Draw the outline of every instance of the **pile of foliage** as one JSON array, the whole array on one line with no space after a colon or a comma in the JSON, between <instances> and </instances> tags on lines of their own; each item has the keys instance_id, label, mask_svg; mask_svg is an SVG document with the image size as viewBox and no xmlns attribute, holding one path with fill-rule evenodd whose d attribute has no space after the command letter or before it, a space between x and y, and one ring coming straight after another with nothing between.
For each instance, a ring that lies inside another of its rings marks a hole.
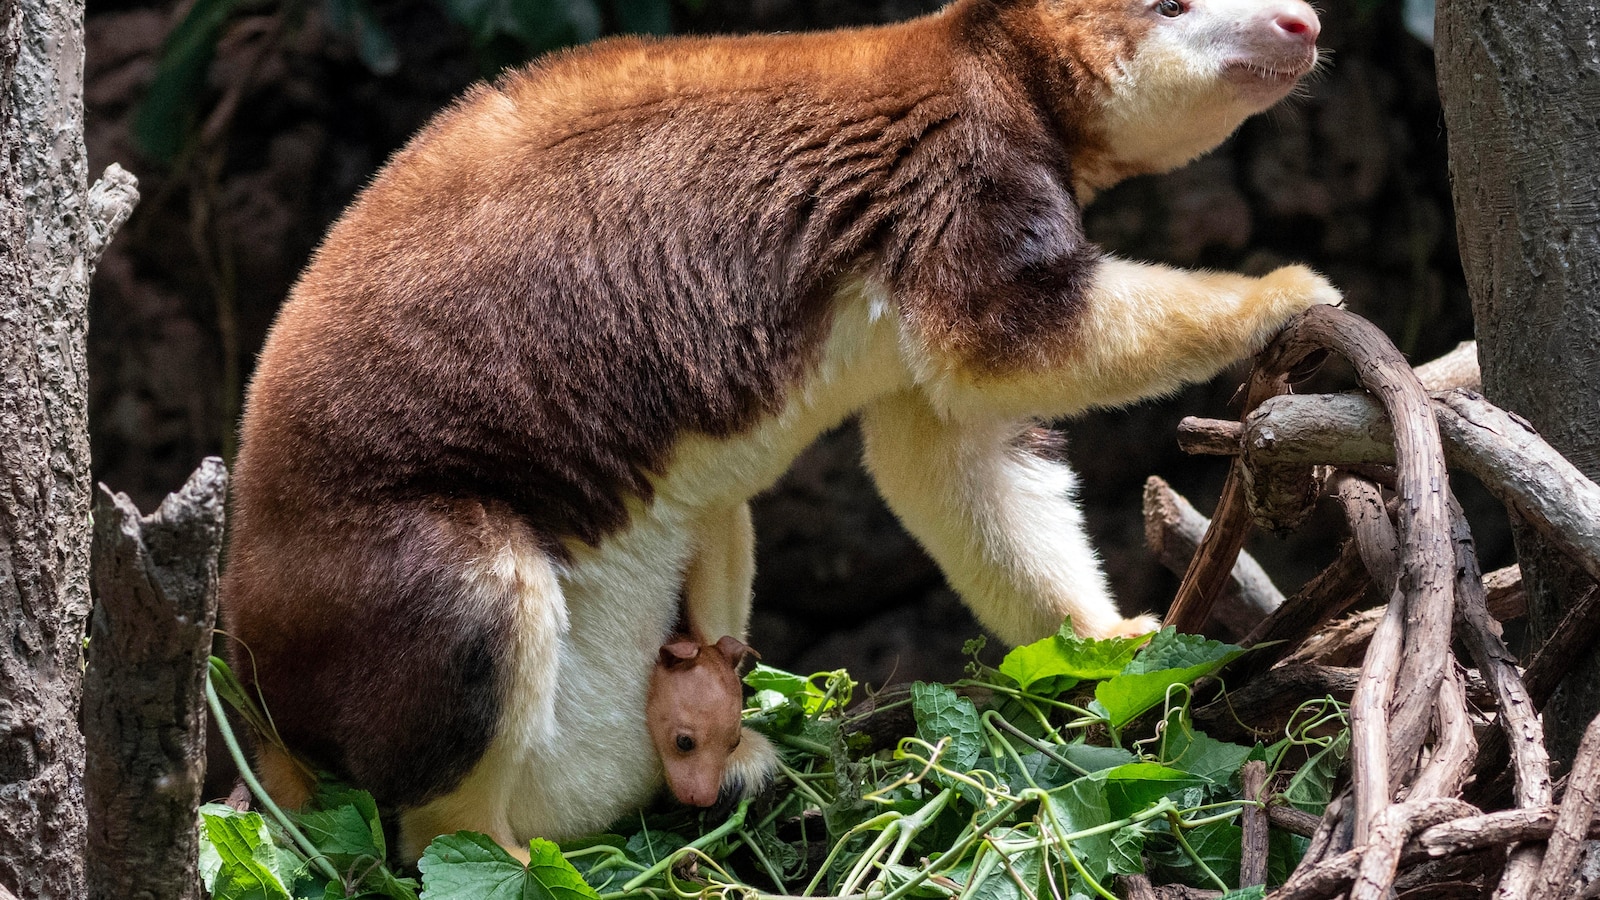
<instances>
[{"instance_id":1,"label":"pile of foliage","mask_svg":"<svg viewBox=\"0 0 1600 900\"><path fill-rule=\"evenodd\" d=\"M1075 637L1068 623L1058 635L1011 651L996 668L979 662L982 640L970 643L969 678L947 685L918 683L902 694L849 705L856 686L843 670L803 677L760 665L745 679L754 692L745 720L779 747L783 765L775 789L753 803L746 801L721 821L680 808L618 822L609 833L561 845L535 839L526 867L485 836L462 832L436 839L421 858L421 882L392 872L377 809L368 794L325 786L308 810L285 815L257 792L267 815L214 804L201 808L202 873L217 898L389 897L398 900L501 897L614 898L742 895L1016 898L1113 898L1114 876L1147 872L1158 880L1228 891L1237 889L1241 849L1240 812L1257 803L1241 796L1239 769L1251 759L1265 762L1274 794L1304 811L1321 814L1348 746L1344 707L1330 699L1306 705L1277 743L1246 746L1214 740L1191 726L1191 686L1244 653L1240 648L1167 629L1152 636L1095 641ZM1269 881L1280 884L1304 853L1305 838L1274 830L1270 838ZM212 683L251 719L262 720L220 661L213 661ZM910 733L880 750L882 726L902 723ZM1261 897L1258 886L1228 896Z\"/></svg>"}]
</instances>

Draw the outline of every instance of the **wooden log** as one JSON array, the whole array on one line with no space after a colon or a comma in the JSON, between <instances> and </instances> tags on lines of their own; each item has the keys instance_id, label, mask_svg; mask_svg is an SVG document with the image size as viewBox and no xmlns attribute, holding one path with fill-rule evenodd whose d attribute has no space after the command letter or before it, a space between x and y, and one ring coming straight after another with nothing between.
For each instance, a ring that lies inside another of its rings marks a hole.
<instances>
[{"instance_id":1,"label":"wooden log","mask_svg":"<svg viewBox=\"0 0 1600 900\"><path fill-rule=\"evenodd\" d=\"M1432 825L1478 813L1475 807L1453 798L1433 798L1429 799L1414 799L1388 807L1379 815L1372 830L1372 840L1359 849L1361 857L1350 891L1350 900L1384 900L1391 891L1406 843L1417 832Z\"/></svg>"},{"instance_id":2,"label":"wooden log","mask_svg":"<svg viewBox=\"0 0 1600 900\"><path fill-rule=\"evenodd\" d=\"M1449 666L1440 685L1439 701L1436 707L1436 740L1429 759L1412 785L1409 799L1458 796L1475 762L1478 748L1467 707L1467 695L1461 672L1455 666Z\"/></svg>"},{"instance_id":3,"label":"wooden log","mask_svg":"<svg viewBox=\"0 0 1600 900\"><path fill-rule=\"evenodd\" d=\"M1307 838L1313 836L1316 832L1320 817L1281 803L1275 803L1268 806L1268 817L1272 825L1288 832Z\"/></svg>"},{"instance_id":4,"label":"wooden log","mask_svg":"<svg viewBox=\"0 0 1600 900\"><path fill-rule=\"evenodd\" d=\"M83 716L88 762L85 783L88 808L89 898L200 898L195 820L203 781L205 737L204 689L217 604L217 565L223 530L226 471L220 459L207 459L178 493L168 496L153 515L144 517L127 497L101 488L94 512L93 579L96 603L92 617Z\"/></svg>"},{"instance_id":5,"label":"wooden log","mask_svg":"<svg viewBox=\"0 0 1600 900\"><path fill-rule=\"evenodd\" d=\"M1427 391L1442 391L1461 388L1477 391L1481 389L1482 376L1478 357L1476 341L1465 341L1443 356L1414 368L1419 380Z\"/></svg>"},{"instance_id":6,"label":"wooden log","mask_svg":"<svg viewBox=\"0 0 1600 900\"><path fill-rule=\"evenodd\" d=\"M1270 894L1267 900L1324 900L1344 893L1362 874L1364 861L1373 848L1362 846L1336 855L1308 866L1303 864L1279 890ZM1385 839L1403 832L1408 836L1450 821L1476 815L1476 809L1460 801L1446 798L1395 805L1386 815L1383 832ZM1396 856L1398 863L1406 861L1405 847L1412 843L1402 839L1402 848ZM1388 853L1368 866L1368 872L1388 862Z\"/></svg>"},{"instance_id":7,"label":"wooden log","mask_svg":"<svg viewBox=\"0 0 1600 900\"><path fill-rule=\"evenodd\" d=\"M1252 411L1269 397L1282 393L1281 384L1291 371L1318 352L1331 349L1349 360L1363 386L1381 399L1396 429L1397 482L1402 553L1402 588L1406 594L1405 629L1393 722L1428 721L1448 653L1453 587L1449 523L1444 494L1447 480L1438 429L1419 380L1392 344L1375 326L1345 311L1319 306L1298 317L1259 358L1249 391L1248 408ZM1181 587L1166 621L1184 630L1195 630L1203 621L1248 532L1240 464L1236 462L1209 533ZM1409 759L1421 748L1422 732L1407 730L1395 745L1396 756Z\"/></svg>"},{"instance_id":8,"label":"wooden log","mask_svg":"<svg viewBox=\"0 0 1600 900\"><path fill-rule=\"evenodd\" d=\"M1546 807L1552 799L1548 755L1545 749L1543 731L1514 659L1500 638L1498 625L1489 615L1475 549L1464 514L1452 495L1450 499L1453 538L1457 562L1457 613L1462 638L1477 667L1496 694L1499 721L1511 745L1518 806L1526 808ZM1531 891L1543 852L1540 847L1525 844L1512 848L1494 895L1498 900L1523 900Z\"/></svg>"},{"instance_id":9,"label":"wooden log","mask_svg":"<svg viewBox=\"0 0 1600 900\"><path fill-rule=\"evenodd\" d=\"M1497 850L1516 843L1537 843L1547 839L1554 829L1558 814L1555 808L1546 806L1532 809L1516 809L1467 816L1433 825L1415 835L1405 846L1400 861L1402 866L1410 866L1429 860L1440 860L1488 850ZM1336 896L1344 891L1356 875L1362 853L1358 848L1327 861L1293 886L1268 895L1270 900L1319 900ZM1591 821L1587 827L1588 839L1600 839L1600 821Z\"/></svg>"},{"instance_id":10,"label":"wooden log","mask_svg":"<svg viewBox=\"0 0 1600 900\"><path fill-rule=\"evenodd\" d=\"M1434 404L1442 433L1448 438L1459 467L1473 475L1514 512L1531 525L1596 582L1600 584L1600 488L1546 442L1526 422L1498 408L1480 396L1466 391L1453 391L1439 397Z\"/></svg>"},{"instance_id":11,"label":"wooden log","mask_svg":"<svg viewBox=\"0 0 1600 900\"><path fill-rule=\"evenodd\" d=\"M1156 895L1153 887L1148 877L1144 875L1123 875L1118 877L1118 886L1120 894L1127 900L1156 900Z\"/></svg>"},{"instance_id":12,"label":"wooden log","mask_svg":"<svg viewBox=\"0 0 1600 900\"><path fill-rule=\"evenodd\" d=\"M1226 696L1196 709L1193 714L1195 723L1210 736L1233 740L1259 740L1281 733L1282 727L1302 704L1309 700L1330 695L1346 701L1356 688L1359 672L1356 668L1297 664L1276 666L1231 689ZM1238 722L1241 710L1248 710L1252 731L1246 731Z\"/></svg>"},{"instance_id":13,"label":"wooden log","mask_svg":"<svg viewBox=\"0 0 1600 900\"><path fill-rule=\"evenodd\" d=\"M1333 622L1310 635L1285 659L1283 665L1318 665L1339 667L1358 665L1365 654L1374 630L1385 614L1386 606L1353 613Z\"/></svg>"},{"instance_id":14,"label":"wooden log","mask_svg":"<svg viewBox=\"0 0 1600 900\"><path fill-rule=\"evenodd\" d=\"M1486 602L1492 616L1498 621L1505 622L1520 618L1527 614L1526 595L1523 589L1520 568L1516 564L1486 574L1483 579L1486 592Z\"/></svg>"},{"instance_id":15,"label":"wooden log","mask_svg":"<svg viewBox=\"0 0 1600 900\"><path fill-rule=\"evenodd\" d=\"M1397 778L1403 773L1392 771L1390 706L1394 702L1406 627L1406 602L1399 588L1399 542L1378 488L1363 480L1344 476L1337 483L1337 492L1363 560L1380 591L1387 591L1391 599L1371 641L1349 709L1352 736L1351 779L1354 795L1353 841L1358 847L1368 843L1370 829L1379 822L1391 799L1391 775Z\"/></svg>"},{"instance_id":16,"label":"wooden log","mask_svg":"<svg viewBox=\"0 0 1600 900\"><path fill-rule=\"evenodd\" d=\"M1335 561L1304 586L1266 619L1241 642L1244 646L1255 647L1266 644L1240 660L1233 668L1233 680L1242 682L1266 670L1289 653L1309 634L1321 625L1360 603L1375 605L1385 602L1385 598L1379 597L1361 559L1358 544L1353 540L1344 545Z\"/></svg>"}]
</instances>

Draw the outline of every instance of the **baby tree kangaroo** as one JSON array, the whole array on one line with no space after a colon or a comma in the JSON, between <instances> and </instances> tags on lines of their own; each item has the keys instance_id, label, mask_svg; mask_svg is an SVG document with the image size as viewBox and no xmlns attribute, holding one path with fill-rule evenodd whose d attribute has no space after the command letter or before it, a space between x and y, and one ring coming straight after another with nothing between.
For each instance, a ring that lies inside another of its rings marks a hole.
<instances>
[{"instance_id":1,"label":"baby tree kangaroo","mask_svg":"<svg viewBox=\"0 0 1600 900\"><path fill-rule=\"evenodd\" d=\"M395 155L330 232L278 316L251 387L236 470L232 547L224 591L226 628L253 652L252 676L289 746L401 811L401 853L414 857L439 832L478 829L508 846L590 832L639 807L661 784L645 712L652 673L684 598L703 634L745 636L752 564L748 497L772 483L818 433L859 414L877 487L985 626L1012 644L1052 633L1066 615L1089 636L1148 629L1153 621L1117 611L1073 501L1073 472L1037 451L1035 423L1168 392L1255 351L1296 312L1339 297L1325 280L1297 265L1258 278L1177 270L1112 258L1085 240L1079 208L1097 191L1133 174L1169 170L1217 145L1247 117L1278 102L1315 63L1318 18L1302 0L957 0L938 14L888 27L785 36L611 41L549 57L470 91ZM291 765L266 748L258 759L269 789L291 801L304 789Z\"/></svg>"},{"instance_id":2,"label":"baby tree kangaroo","mask_svg":"<svg viewBox=\"0 0 1600 900\"><path fill-rule=\"evenodd\" d=\"M679 634L661 648L648 691L646 711L653 744L662 761L667 786L681 803L704 808L766 786L772 771L773 751L763 735L742 727L743 693L737 669L747 656L760 657L738 639L726 635L713 644L694 634Z\"/></svg>"}]
</instances>

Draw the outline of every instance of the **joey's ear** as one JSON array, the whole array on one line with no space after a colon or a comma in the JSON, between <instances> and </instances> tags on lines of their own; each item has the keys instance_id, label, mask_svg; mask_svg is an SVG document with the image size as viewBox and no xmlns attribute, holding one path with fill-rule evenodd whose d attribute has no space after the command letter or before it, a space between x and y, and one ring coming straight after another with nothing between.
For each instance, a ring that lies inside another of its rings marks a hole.
<instances>
[{"instance_id":1,"label":"joey's ear","mask_svg":"<svg viewBox=\"0 0 1600 900\"><path fill-rule=\"evenodd\" d=\"M700 644L686 639L668 643L660 648L659 657L660 664L669 669L680 668L696 659L700 651Z\"/></svg>"},{"instance_id":2,"label":"joey's ear","mask_svg":"<svg viewBox=\"0 0 1600 900\"><path fill-rule=\"evenodd\" d=\"M715 643L715 648L732 666L737 667L748 657L758 660L761 658L759 654L747 645L732 636L724 636Z\"/></svg>"}]
</instances>

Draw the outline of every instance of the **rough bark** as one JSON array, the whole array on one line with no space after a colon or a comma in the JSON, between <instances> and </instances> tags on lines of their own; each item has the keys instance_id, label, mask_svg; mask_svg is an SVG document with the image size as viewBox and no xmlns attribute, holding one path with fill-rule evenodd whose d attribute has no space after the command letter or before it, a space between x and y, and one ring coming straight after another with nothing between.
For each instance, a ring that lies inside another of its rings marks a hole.
<instances>
[{"instance_id":1,"label":"rough bark","mask_svg":"<svg viewBox=\"0 0 1600 900\"><path fill-rule=\"evenodd\" d=\"M1461 255L1474 308L1485 394L1497 405L1526 417L1557 450L1592 479L1600 478L1600 385L1592 375L1600 366L1600 298L1593 288L1600 280L1600 138L1600 4L1593 0L1541 0L1513 5L1486 0L1453 0L1439 5L1436 38L1439 85L1449 137L1450 163ZM1536 640L1547 638L1582 591L1572 566L1541 536L1520 527L1514 530L1519 560L1529 592L1530 623ZM1554 756L1569 761L1585 727L1600 708L1600 657L1591 657L1575 667L1545 714Z\"/></svg>"},{"instance_id":2,"label":"rough bark","mask_svg":"<svg viewBox=\"0 0 1600 900\"><path fill-rule=\"evenodd\" d=\"M1243 833L1241 855L1241 871L1239 883L1240 888L1266 884L1268 875L1269 833L1266 809L1262 806L1245 806L1240 814ZM1244 799L1258 802L1262 801L1267 774L1265 762L1258 760L1246 762L1241 772Z\"/></svg>"},{"instance_id":3,"label":"rough bark","mask_svg":"<svg viewBox=\"0 0 1600 900\"><path fill-rule=\"evenodd\" d=\"M83 721L90 765L85 779L89 822L89 897L103 900L152 896L185 900L200 897L195 819L204 777L205 741L204 688L217 604L217 563L223 532L226 471L220 459L207 459L180 492L169 496L154 515L144 517L124 494L113 495L102 486L94 510L93 574L96 605L92 619Z\"/></svg>"},{"instance_id":4,"label":"rough bark","mask_svg":"<svg viewBox=\"0 0 1600 900\"><path fill-rule=\"evenodd\" d=\"M88 557L89 500L85 344L88 284L97 254L133 205L131 178L109 179L96 204L89 201L82 115L82 0L0 0L0 167L0 391L0 692L0 882L25 898L82 897L84 889L83 741L76 721L81 688L83 627L89 610Z\"/></svg>"}]
</instances>

